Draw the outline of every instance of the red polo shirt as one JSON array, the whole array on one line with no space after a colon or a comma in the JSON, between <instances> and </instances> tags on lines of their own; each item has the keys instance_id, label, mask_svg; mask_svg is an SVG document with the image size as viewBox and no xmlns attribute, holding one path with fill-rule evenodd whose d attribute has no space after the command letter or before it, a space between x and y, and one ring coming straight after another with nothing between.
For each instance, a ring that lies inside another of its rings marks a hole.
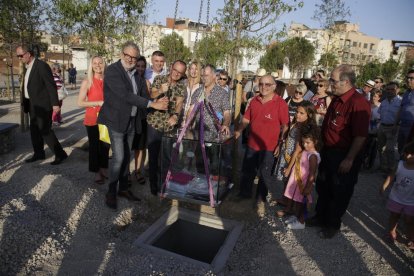
<instances>
[{"instance_id":1,"label":"red polo shirt","mask_svg":"<svg viewBox=\"0 0 414 276\"><path fill-rule=\"evenodd\" d=\"M271 100L262 104L260 96L257 96L252 99L249 106L243 117L250 121L250 132L248 140L248 146L255 150L260 151L258 150L274 151L277 145L279 137L281 125L287 125L289 121L288 106L284 100L279 96L276 93Z\"/></svg>"},{"instance_id":2,"label":"red polo shirt","mask_svg":"<svg viewBox=\"0 0 414 276\"><path fill-rule=\"evenodd\" d=\"M334 98L329 106L323 122L322 129L323 142L325 146L335 148L347 150L349 149L353 141L354 137L358 136L361 137L367 137L368 135L369 120L371 111L370 104L365 97L353 88L341 96Z\"/></svg>"}]
</instances>

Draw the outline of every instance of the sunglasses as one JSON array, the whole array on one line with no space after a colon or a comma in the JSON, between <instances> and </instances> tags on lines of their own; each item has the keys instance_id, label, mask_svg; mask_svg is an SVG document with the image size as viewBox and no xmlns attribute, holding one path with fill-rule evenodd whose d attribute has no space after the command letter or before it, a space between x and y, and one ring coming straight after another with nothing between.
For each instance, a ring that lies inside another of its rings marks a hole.
<instances>
[{"instance_id":1,"label":"sunglasses","mask_svg":"<svg viewBox=\"0 0 414 276\"><path fill-rule=\"evenodd\" d=\"M383 83L380 81L376 81L374 82L378 84L379 83Z\"/></svg>"},{"instance_id":2,"label":"sunglasses","mask_svg":"<svg viewBox=\"0 0 414 276\"><path fill-rule=\"evenodd\" d=\"M275 84L271 83L259 83L259 87L265 86L266 87L270 87Z\"/></svg>"},{"instance_id":3,"label":"sunglasses","mask_svg":"<svg viewBox=\"0 0 414 276\"><path fill-rule=\"evenodd\" d=\"M295 91L295 94L303 95L303 93L301 92Z\"/></svg>"},{"instance_id":4,"label":"sunglasses","mask_svg":"<svg viewBox=\"0 0 414 276\"><path fill-rule=\"evenodd\" d=\"M229 79L225 78L221 78L220 76L219 80L227 81Z\"/></svg>"},{"instance_id":5,"label":"sunglasses","mask_svg":"<svg viewBox=\"0 0 414 276\"><path fill-rule=\"evenodd\" d=\"M24 52L26 53L15 55L18 57L16 58L21 58L28 52Z\"/></svg>"},{"instance_id":6,"label":"sunglasses","mask_svg":"<svg viewBox=\"0 0 414 276\"><path fill-rule=\"evenodd\" d=\"M324 87L324 85L323 84L319 84L318 87Z\"/></svg>"}]
</instances>

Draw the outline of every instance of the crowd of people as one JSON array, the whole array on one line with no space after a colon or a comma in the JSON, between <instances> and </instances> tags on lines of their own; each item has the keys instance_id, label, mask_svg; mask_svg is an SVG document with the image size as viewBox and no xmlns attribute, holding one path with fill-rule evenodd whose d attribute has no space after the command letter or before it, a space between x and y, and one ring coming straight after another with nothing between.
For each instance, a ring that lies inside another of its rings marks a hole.
<instances>
[{"instance_id":1,"label":"crowd of people","mask_svg":"<svg viewBox=\"0 0 414 276\"><path fill-rule=\"evenodd\" d=\"M285 187L277 202L284 207L276 213L292 229L320 226L320 238L329 239L339 232L342 219L352 196L361 166L370 170L374 165L377 151L379 156L379 169L389 175L381 188L381 192L394 182L387 206L391 213L388 238L395 241L397 221L402 214L406 219L410 249L414 249L414 152L413 148L414 126L414 69L406 74L407 91L400 97L400 83L394 82L385 83L381 76L367 81L362 89L356 89L356 74L350 65L339 65L327 76L325 70L318 70L311 79L302 79L292 88L277 78L277 73L269 74L260 67L254 79L243 82L242 105L243 115L238 123L231 120L234 109L234 88L228 73L223 70L217 71L214 65L177 60L167 67L164 54L160 51L153 52L150 67L134 42L127 42L122 45L120 60L106 67L103 57L91 57L86 79L82 81L77 104L86 109L84 123L89 141L89 171L94 172L94 183L99 184L110 183L104 203L110 208L117 209L117 196L133 201L141 201L130 189L131 176L135 176L138 183L145 184L145 153L148 149L148 172L151 193L156 196L160 191L160 153L164 134L183 127L192 118L196 128L200 121L200 115L190 116L202 99L206 104L203 119L205 141L220 134L229 136L234 128L234 138L245 137L244 155L238 200L253 199L257 202L266 202L275 184ZM27 46L22 45L15 51L27 68L22 95L26 109L30 114L30 126L34 155L25 161L32 162L45 158L43 146L44 140L56 155L52 164L60 164L67 156L51 128L52 118L58 118L61 104L56 94L59 68L50 69L47 64L35 58ZM312 201L313 189L317 194L315 216L307 219L305 210ZM98 124L107 126L111 145L100 141ZM131 151L135 159L134 171L130 172ZM254 197L253 186L256 176L259 180ZM108 162L109 148L112 148L112 159ZM394 150L398 144L398 156Z\"/></svg>"}]
</instances>

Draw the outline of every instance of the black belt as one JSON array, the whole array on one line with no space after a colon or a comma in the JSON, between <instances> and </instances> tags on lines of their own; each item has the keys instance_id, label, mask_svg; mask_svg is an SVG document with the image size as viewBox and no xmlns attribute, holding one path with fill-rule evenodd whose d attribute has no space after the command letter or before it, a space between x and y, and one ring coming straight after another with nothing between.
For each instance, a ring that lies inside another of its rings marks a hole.
<instances>
[{"instance_id":1,"label":"black belt","mask_svg":"<svg viewBox=\"0 0 414 276\"><path fill-rule=\"evenodd\" d=\"M389 124L381 123L382 126L391 127L389 126L394 126L394 124Z\"/></svg>"}]
</instances>

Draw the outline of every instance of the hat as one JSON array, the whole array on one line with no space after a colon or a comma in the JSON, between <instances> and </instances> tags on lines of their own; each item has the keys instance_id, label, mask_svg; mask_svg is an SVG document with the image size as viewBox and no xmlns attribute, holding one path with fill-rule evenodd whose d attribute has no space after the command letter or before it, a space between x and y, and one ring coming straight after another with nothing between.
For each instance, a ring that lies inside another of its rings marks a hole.
<instances>
[{"instance_id":1,"label":"hat","mask_svg":"<svg viewBox=\"0 0 414 276\"><path fill-rule=\"evenodd\" d=\"M279 76L278 72L272 72L271 75L273 78L278 78Z\"/></svg>"},{"instance_id":2,"label":"hat","mask_svg":"<svg viewBox=\"0 0 414 276\"><path fill-rule=\"evenodd\" d=\"M372 89L375 85L375 82L373 80L369 80L365 82L365 85L371 87Z\"/></svg>"},{"instance_id":3,"label":"hat","mask_svg":"<svg viewBox=\"0 0 414 276\"><path fill-rule=\"evenodd\" d=\"M256 72L256 74L258 77L262 77L262 76L266 75L266 70L262 68L258 68Z\"/></svg>"}]
</instances>

